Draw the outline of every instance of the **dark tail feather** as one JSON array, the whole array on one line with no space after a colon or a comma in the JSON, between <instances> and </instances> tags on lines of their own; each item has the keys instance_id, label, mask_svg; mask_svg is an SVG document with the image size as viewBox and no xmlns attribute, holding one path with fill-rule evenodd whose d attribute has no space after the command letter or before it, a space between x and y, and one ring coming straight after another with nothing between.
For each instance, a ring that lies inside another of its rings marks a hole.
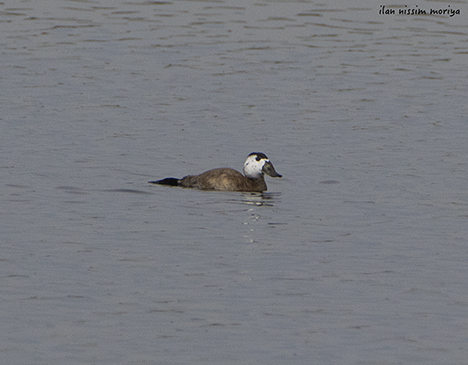
<instances>
[{"instance_id":1,"label":"dark tail feather","mask_svg":"<svg viewBox=\"0 0 468 365\"><path fill-rule=\"evenodd\" d=\"M179 186L178 181L179 183L179 179L175 178L166 178L161 180L155 181L149 181L149 183L156 184L174 186Z\"/></svg>"}]
</instances>

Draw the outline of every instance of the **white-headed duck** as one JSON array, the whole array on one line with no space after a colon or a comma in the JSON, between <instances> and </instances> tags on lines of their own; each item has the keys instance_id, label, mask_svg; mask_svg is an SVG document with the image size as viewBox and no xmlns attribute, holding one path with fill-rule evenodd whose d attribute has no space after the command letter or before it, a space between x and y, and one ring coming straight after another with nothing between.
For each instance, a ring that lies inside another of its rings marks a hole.
<instances>
[{"instance_id":1,"label":"white-headed duck","mask_svg":"<svg viewBox=\"0 0 468 365\"><path fill-rule=\"evenodd\" d=\"M164 185L177 186L187 188L193 188L203 190L231 191L250 192L260 192L267 191L267 186L264 179L264 174L274 177L282 178L282 175L278 174L266 155L258 152L254 152L249 154L244 164L243 175L236 170L229 168L218 168L207 171L199 175L192 175L186 176L181 179L173 178L167 178L156 181L150 181L149 183Z\"/></svg>"}]
</instances>

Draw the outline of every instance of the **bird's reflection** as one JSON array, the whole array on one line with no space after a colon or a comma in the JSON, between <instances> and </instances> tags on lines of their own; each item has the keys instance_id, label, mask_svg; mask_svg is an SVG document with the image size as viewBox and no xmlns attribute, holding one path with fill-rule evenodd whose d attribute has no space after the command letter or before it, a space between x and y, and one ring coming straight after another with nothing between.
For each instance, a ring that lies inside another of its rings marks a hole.
<instances>
[{"instance_id":1,"label":"bird's reflection","mask_svg":"<svg viewBox=\"0 0 468 365\"><path fill-rule=\"evenodd\" d=\"M242 193L241 202L248 205L263 206L274 206L274 204L280 200L281 196L281 192L265 192L261 193Z\"/></svg>"}]
</instances>

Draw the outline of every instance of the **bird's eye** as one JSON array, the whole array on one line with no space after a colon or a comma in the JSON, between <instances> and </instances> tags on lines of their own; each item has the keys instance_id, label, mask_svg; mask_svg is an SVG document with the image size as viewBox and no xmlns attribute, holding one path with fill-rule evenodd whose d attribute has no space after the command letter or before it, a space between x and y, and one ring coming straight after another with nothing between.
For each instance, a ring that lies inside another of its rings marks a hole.
<instances>
[{"instance_id":1,"label":"bird's eye","mask_svg":"<svg viewBox=\"0 0 468 365\"><path fill-rule=\"evenodd\" d=\"M260 161L261 159L261 157L260 156L256 156L256 161Z\"/></svg>"}]
</instances>

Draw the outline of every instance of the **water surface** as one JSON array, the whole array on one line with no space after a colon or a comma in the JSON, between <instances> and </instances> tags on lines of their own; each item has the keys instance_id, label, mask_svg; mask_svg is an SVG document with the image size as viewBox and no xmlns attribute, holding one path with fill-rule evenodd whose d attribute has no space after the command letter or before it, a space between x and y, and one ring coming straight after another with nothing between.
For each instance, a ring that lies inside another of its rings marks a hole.
<instances>
[{"instance_id":1,"label":"water surface","mask_svg":"<svg viewBox=\"0 0 468 365\"><path fill-rule=\"evenodd\" d=\"M460 8L460 16L379 16L380 3L364 0L320 2L304 1L95 1L6 1L0 7L2 104L0 150L2 155L0 192L1 214L0 284L2 288L0 358L4 364L311 364L466 364L468 332L467 159L467 2L421 1L418 8ZM267 179L269 191L264 194L202 192L147 184L148 180L199 173L214 167L241 168L247 155L254 151L266 152L283 179Z\"/></svg>"}]
</instances>

